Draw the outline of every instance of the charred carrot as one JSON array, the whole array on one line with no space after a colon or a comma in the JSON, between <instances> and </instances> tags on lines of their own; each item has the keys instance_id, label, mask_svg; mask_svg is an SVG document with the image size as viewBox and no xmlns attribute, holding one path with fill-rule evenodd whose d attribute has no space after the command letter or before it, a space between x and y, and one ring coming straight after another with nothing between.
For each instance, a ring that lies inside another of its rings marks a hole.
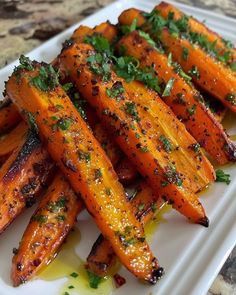
<instances>
[{"instance_id":1,"label":"charred carrot","mask_svg":"<svg viewBox=\"0 0 236 295\"><path fill-rule=\"evenodd\" d=\"M168 163L163 154L167 155L166 153L157 151L156 144L145 134L146 130L140 126L144 119L137 110L136 103L130 100L123 86L124 81L116 76L111 70L109 66L110 61L105 60L101 60L101 55L96 54L92 47L86 44L74 45L64 49L59 57L61 66L67 70L70 69L70 76L82 94L95 109L102 122L110 129L111 133L116 136L116 141L124 152L134 164L142 175L147 179L154 190L158 190L161 196L173 203L173 207L190 219L195 222L207 225L208 223L204 210L199 201L195 195L185 190L182 186L182 180L173 163Z\"/></svg>"},{"instance_id":2,"label":"charred carrot","mask_svg":"<svg viewBox=\"0 0 236 295\"><path fill-rule=\"evenodd\" d=\"M16 149L0 169L0 233L4 231L9 224L20 214L25 207L31 206L42 191L52 171L53 164L49 157L48 153L43 149L39 140L30 130L25 137L21 141L18 148Z\"/></svg>"},{"instance_id":3,"label":"charred carrot","mask_svg":"<svg viewBox=\"0 0 236 295\"><path fill-rule=\"evenodd\" d=\"M187 21L188 29L195 37L201 38L202 46L212 45L211 50L214 50L215 54L218 53L218 59L222 60L232 68L236 67L236 50L231 42L222 38L218 33L214 32L207 27L204 23L199 21L192 16L188 16L174 6L166 2L162 2L156 6L155 9L159 14L161 16L165 19L171 18L176 21L179 22ZM236 68L233 70L236 71Z\"/></svg>"},{"instance_id":4,"label":"charred carrot","mask_svg":"<svg viewBox=\"0 0 236 295\"><path fill-rule=\"evenodd\" d=\"M159 13L155 8L150 14L148 14L136 9L130 9L123 12L119 19L120 23L126 25L130 25L134 19L133 17L138 18L143 30L148 31L157 42L162 42L168 52L172 53L174 60L180 64L185 72L190 74L194 82L200 87L221 101L222 103L233 111L236 111L236 77L230 67L226 66L215 58L207 51L205 51L189 32L188 27L187 18L184 22L180 23L175 22L175 30L171 25L172 19L167 20L162 18L163 21L157 21L161 19ZM190 37L186 39L186 33Z\"/></svg>"},{"instance_id":5,"label":"charred carrot","mask_svg":"<svg viewBox=\"0 0 236 295\"><path fill-rule=\"evenodd\" d=\"M6 90L10 97L16 104L19 110L24 112L26 117L30 114L43 140L47 142L47 148L51 156L57 163L62 171L68 179L75 192L80 194L88 210L92 215L101 231L109 240L116 254L125 266L140 279L154 283L161 277L163 270L158 266L157 261L153 256L145 239L143 230L141 225L137 220L132 212L132 208L126 199L124 190L119 182L111 164L98 142L94 138L90 130L78 113L64 91L58 84L56 73L52 67L48 65L36 65L28 60L27 69L19 68L10 78L6 85Z\"/></svg>"},{"instance_id":6,"label":"charred carrot","mask_svg":"<svg viewBox=\"0 0 236 295\"><path fill-rule=\"evenodd\" d=\"M135 211L136 216L144 225L148 223L148 221L152 219L161 207L163 205L163 201L161 199L154 195L149 185L143 180L136 188L137 194L136 192L130 201ZM111 270L115 264L117 259L111 245L107 239L100 235L94 244L92 248L90 253L87 258L87 264L89 269L93 272L99 276L103 277L107 275Z\"/></svg>"},{"instance_id":7,"label":"charred carrot","mask_svg":"<svg viewBox=\"0 0 236 295\"><path fill-rule=\"evenodd\" d=\"M4 133L15 127L17 124L21 119L21 117L17 109L11 102L8 98L5 98L5 100L3 100L0 106L0 134Z\"/></svg>"},{"instance_id":8,"label":"charred carrot","mask_svg":"<svg viewBox=\"0 0 236 295\"><path fill-rule=\"evenodd\" d=\"M217 121L210 111L206 107L202 101L202 97L198 91L190 85L181 77L176 72L176 65L171 65L167 57L151 46L145 38L141 36L138 31L135 31L125 36L119 41L119 46L122 48L126 48L126 54L133 56L139 60L141 67L153 67L159 79L161 77L166 85L172 81L174 81L170 88L167 96L163 96L164 102L172 109L175 114L185 125L187 129L206 151L220 164L224 164L230 161L235 161L235 146L229 138L222 127Z\"/></svg>"},{"instance_id":9,"label":"charred carrot","mask_svg":"<svg viewBox=\"0 0 236 295\"><path fill-rule=\"evenodd\" d=\"M7 134L0 138L0 159L6 159L21 143L21 142L25 135L28 129L27 124L22 121L22 123L21 121L17 127L16 127L11 131Z\"/></svg>"},{"instance_id":10,"label":"charred carrot","mask_svg":"<svg viewBox=\"0 0 236 295\"><path fill-rule=\"evenodd\" d=\"M118 30L116 26L108 22L104 22L94 27L93 29L89 27L81 25L78 29L76 29L72 35L71 39L78 43L79 43L83 42L85 37L93 35L95 33L102 34L109 42L113 42L114 38L117 36L118 32Z\"/></svg>"},{"instance_id":11,"label":"charred carrot","mask_svg":"<svg viewBox=\"0 0 236 295\"><path fill-rule=\"evenodd\" d=\"M14 286L17 286L24 283L30 279L43 268L49 264L54 258L56 253L74 224L78 213L82 210L83 204L78 198L71 188L69 184L61 173L57 173L57 174L37 208L28 225L24 233L18 248L13 258L12 265L11 275Z\"/></svg>"}]
</instances>

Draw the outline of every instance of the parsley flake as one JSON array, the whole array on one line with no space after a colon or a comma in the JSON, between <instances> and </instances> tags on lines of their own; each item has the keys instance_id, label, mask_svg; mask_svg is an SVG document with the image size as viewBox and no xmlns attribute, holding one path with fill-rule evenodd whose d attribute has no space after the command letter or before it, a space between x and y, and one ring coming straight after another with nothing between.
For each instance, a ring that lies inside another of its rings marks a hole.
<instances>
[{"instance_id":1,"label":"parsley flake","mask_svg":"<svg viewBox=\"0 0 236 295\"><path fill-rule=\"evenodd\" d=\"M223 170L219 169L217 170L216 171L216 182L224 182L228 185L229 185L231 181L230 178L230 174L226 174Z\"/></svg>"}]
</instances>

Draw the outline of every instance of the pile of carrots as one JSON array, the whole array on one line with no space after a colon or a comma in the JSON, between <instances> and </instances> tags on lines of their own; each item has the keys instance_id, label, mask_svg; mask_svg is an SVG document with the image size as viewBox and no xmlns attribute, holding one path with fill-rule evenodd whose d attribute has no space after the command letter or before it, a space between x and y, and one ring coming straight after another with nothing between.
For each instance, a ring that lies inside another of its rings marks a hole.
<instances>
[{"instance_id":1,"label":"pile of carrots","mask_svg":"<svg viewBox=\"0 0 236 295\"><path fill-rule=\"evenodd\" d=\"M0 232L4 231L24 209L39 200L39 204L28 225L13 258L11 278L15 287L32 278L52 260L75 223L77 215L86 207L101 231L101 235L95 243L87 260L87 268L93 273L102 277L108 274L117 259L140 280L155 284L165 272L151 251L145 237L143 226L154 217L158 209L166 202L192 222L208 227L209 221L197 194L219 177L228 178L222 171L220 176L216 175L210 160L222 165L236 161L236 147L220 124L227 108L236 112L236 51L231 44L192 17L188 17L172 5L162 2L149 13L132 8L121 13L117 26L106 22L92 28L80 26L64 44L61 52L51 64L39 63L24 56L6 83L5 98L0 109L0 132L5 135L0 139L0 159L2 165L0 171ZM128 198L124 189L125 185L134 183L139 179L136 194Z\"/></svg>"}]
</instances>

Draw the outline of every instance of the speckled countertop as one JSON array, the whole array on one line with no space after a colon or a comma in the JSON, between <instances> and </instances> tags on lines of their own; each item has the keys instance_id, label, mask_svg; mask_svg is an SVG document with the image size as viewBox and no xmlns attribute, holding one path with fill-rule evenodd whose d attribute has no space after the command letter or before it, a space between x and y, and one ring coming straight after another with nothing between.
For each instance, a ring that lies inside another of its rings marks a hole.
<instances>
[{"instance_id":1,"label":"speckled countertop","mask_svg":"<svg viewBox=\"0 0 236 295\"><path fill-rule=\"evenodd\" d=\"M71 25L110 3L113 0L34 0L0 0L0 68L19 57L20 54L28 52L43 42ZM236 247L230 255L213 284L208 294L223 295L236 295ZM236 0L181 0L180 2L220 13L232 17L236 18Z\"/></svg>"}]
</instances>

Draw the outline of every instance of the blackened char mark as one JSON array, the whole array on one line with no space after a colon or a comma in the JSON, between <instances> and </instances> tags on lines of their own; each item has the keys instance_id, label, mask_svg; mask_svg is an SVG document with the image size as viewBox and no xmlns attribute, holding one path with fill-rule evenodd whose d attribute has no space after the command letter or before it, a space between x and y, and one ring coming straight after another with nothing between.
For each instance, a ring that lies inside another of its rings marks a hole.
<instances>
[{"instance_id":1,"label":"blackened char mark","mask_svg":"<svg viewBox=\"0 0 236 295\"><path fill-rule=\"evenodd\" d=\"M33 131L29 130L27 134L25 142L22 147L15 159L11 165L8 171L4 177L3 178L3 182L13 181L11 180L20 172L23 166L27 160L29 156L32 152L40 147L40 141L36 134Z\"/></svg>"},{"instance_id":2,"label":"blackened char mark","mask_svg":"<svg viewBox=\"0 0 236 295\"><path fill-rule=\"evenodd\" d=\"M89 254L87 259L88 265L91 269L91 271L95 271L94 270L93 266L95 266L95 269L99 269L103 273L107 272L108 268L112 265L112 262L115 256L113 250L111 246L110 249L112 251L107 252L107 257L106 255L105 261L102 261L102 257L99 256L99 259L97 259L98 249L100 249L101 245L104 241L104 238L102 234L98 236L98 238L93 245L90 253Z\"/></svg>"}]
</instances>

